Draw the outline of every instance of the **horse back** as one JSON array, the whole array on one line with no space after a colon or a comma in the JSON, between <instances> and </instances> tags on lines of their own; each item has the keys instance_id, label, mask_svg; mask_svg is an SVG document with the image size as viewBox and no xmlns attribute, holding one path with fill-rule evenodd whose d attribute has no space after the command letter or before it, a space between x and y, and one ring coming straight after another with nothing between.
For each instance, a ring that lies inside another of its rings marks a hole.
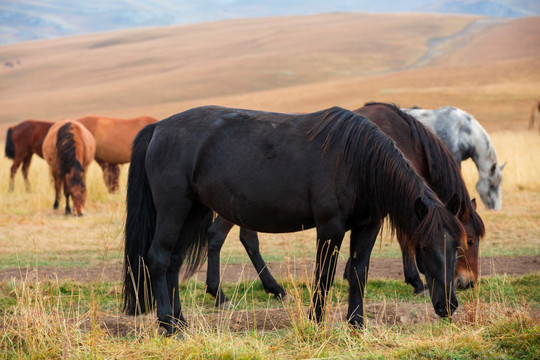
<instances>
[{"instance_id":1,"label":"horse back","mask_svg":"<svg viewBox=\"0 0 540 360\"><path fill-rule=\"evenodd\" d=\"M308 140L306 134L311 124L309 115L280 114L214 107L205 107L189 110L157 123L146 157L149 184L159 189L152 192L165 194L164 202L170 201L171 194L193 193L195 198L230 221L254 230L266 232L288 232L313 227L316 223L326 221L325 215L337 209L336 193L343 197L341 204L348 202L353 203L353 191L336 191L334 187L342 183L341 173L336 176L336 157L322 156L322 139ZM156 199L156 207L161 202Z\"/></svg>"},{"instance_id":2,"label":"horse back","mask_svg":"<svg viewBox=\"0 0 540 360\"><path fill-rule=\"evenodd\" d=\"M425 153L424 149L420 144L418 137L418 131L417 126L422 124L414 123L412 124L398 114L392 106L385 104L373 104L354 110L354 112L366 117L377 125L388 137L392 139L403 154L411 163L417 172L424 178L428 178L428 170L425 158Z\"/></svg>"},{"instance_id":3,"label":"horse back","mask_svg":"<svg viewBox=\"0 0 540 360\"><path fill-rule=\"evenodd\" d=\"M87 116L76 120L81 123L91 132L95 139L96 145L96 158L111 164L122 164L130 161L132 142L139 131L146 125L157 122L157 119L146 116L130 119L124 119L105 117L91 116Z\"/></svg>"},{"instance_id":4,"label":"horse back","mask_svg":"<svg viewBox=\"0 0 540 360\"><path fill-rule=\"evenodd\" d=\"M43 141L53 122L34 120L27 120L9 128L10 132L10 139L12 143L14 157L23 157L29 154L34 153L41 157L43 157L42 149Z\"/></svg>"}]
</instances>

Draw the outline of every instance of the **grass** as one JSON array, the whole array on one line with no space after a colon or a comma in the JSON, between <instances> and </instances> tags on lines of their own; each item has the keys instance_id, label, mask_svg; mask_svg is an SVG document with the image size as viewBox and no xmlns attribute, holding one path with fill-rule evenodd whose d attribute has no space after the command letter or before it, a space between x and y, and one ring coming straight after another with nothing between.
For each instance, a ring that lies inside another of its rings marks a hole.
<instances>
[{"instance_id":1,"label":"grass","mask_svg":"<svg viewBox=\"0 0 540 360\"><path fill-rule=\"evenodd\" d=\"M467 291L457 293L463 309L455 321L437 320L404 324L399 322L392 324L377 321L376 317L368 313L368 324L362 332L355 331L339 320L317 325L305 319L305 309L309 302L309 288L302 280L282 281L292 294L292 289L301 289L290 303L282 304L269 299L259 285L247 283L226 284L226 292L236 294L234 311L222 311L222 322L211 323L208 316L214 315L213 303L205 293L203 285L192 280L183 286L180 293L191 328L184 333L182 339L161 337L157 333L153 315L129 319L131 331L121 336L110 334L110 319L120 317L120 283L30 282L0 284L0 325L4 335L0 337L0 354L5 358L105 358L130 357L134 359L179 357L202 358L305 358L320 357L359 358L459 358L534 358L540 355L538 287L531 291L531 285L540 282L540 274L518 278L496 277L482 279L477 292ZM368 282L366 306L382 304L390 309L410 306L411 301L418 303L419 309L430 309L429 299L414 297L402 282L380 280ZM286 310L290 317L290 325L273 331L264 331L246 328L230 331L238 319L231 316L236 313L252 314L259 310L267 311L272 307ZM328 311L328 318L334 312L340 312L346 300L347 285L339 281L332 291L334 296ZM103 327L108 318L109 330Z\"/></svg>"}]
</instances>

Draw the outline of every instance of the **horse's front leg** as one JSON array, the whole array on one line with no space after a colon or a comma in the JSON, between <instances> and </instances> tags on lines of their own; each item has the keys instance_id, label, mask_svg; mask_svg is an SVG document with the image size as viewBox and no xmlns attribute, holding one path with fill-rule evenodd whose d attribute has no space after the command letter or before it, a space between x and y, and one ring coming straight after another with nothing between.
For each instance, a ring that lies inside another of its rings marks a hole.
<instances>
[{"instance_id":1,"label":"horse's front leg","mask_svg":"<svg viewBox=\"0 0 540 360\"><path fill-rule=\"evenodd\" d=\"M424 283L421 279L414 260L410 258L409 252L407 248L402 248L402 257L404 269L404 275L406 283L411 285L414 289L414 294L423 294L427 288ZM398 239L401 245L403 240Z\"/></svg>"},{"instance_id":2,"label":"horse's front leg","mask_svg":"<svg viewBox=\"0 0 540 360\"><path fill-rule=\"evenodd\" d=\"M240 231L240 239L250 258L261 280L263 287L267 293L272 293L278 300L282 301L286 299L286 293L283 287L279 285L270 272L266 263L262 257L259 248L259 241L257 232L248 230L241 228Z\"/></svg>"},{"instance_id":3,"label":"horse's front leg","mask_svg":"<svg viewBox=\"0 0 540 360\"><path fill-rule=\"evenodd\" d=\"M230 305L230 301L221 288L220 275L220 251L228 233L234 225L220 216L218 216L211 225L208 232L208 260L206 282L207 287L206 291L216 298L215 306L219 308L228 308Z\"/></svg>"},{"instance_id":4,"label":"horse's front leg","mask_svg":"<svg viewBox=\"0 0 540 360\"><path fill-rule=\"evenodd\" d=\"M350 256L349 272L347 277L349 281L349 297L348 320L350 324L356 327L362 327L364 323L364 308L363 303L365 286L367 281L370 257L376 238L381 226L381 222L375 222L368 225L352 229L351 233Z\"/></svg>"},{"instance_id":5,"label":"horse's front leg","mask_svg":"<svg viewBox=\"0 0 540 360\"><path fill-rule=\"evenodd\" d=\"M324 227L317 228L317 251L315 269L315 287L312 300L312 307L309 313L309 317L317 322L323 321L323 310L326 304L325 300L328 292L333 283L339 254L339 250L342 242L345 231L344 227L340 225L335 225L331 224Z\"/></svg>"}]
</instances>

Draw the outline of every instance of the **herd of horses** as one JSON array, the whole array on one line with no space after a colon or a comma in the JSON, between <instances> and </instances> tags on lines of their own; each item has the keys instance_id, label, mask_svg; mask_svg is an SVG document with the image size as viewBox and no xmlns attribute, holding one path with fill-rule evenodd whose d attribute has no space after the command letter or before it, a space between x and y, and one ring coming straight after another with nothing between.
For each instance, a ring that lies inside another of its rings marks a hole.
<instances>
[{"instance_id":1,"label":"herd of horses","mask_svg":"<svg viewBox=\"0 0 540 360\"><path fill-rule=\"evenodd\" d=\"M363 301L371 251L385 218L401 247L406 282L412 285L415 293L429 292L435 312L440 316L451 316L458 305L454 286L464 289L473 287L478 278L478 256L480 239L485 236L485 228L461 176L460 162L471 157L478 168L479 178L476 189L486 207L497 210L502 206L501 187L503 165L499 164L494 146L485 130L470 114L453 107L434 109L400 109L392 104L370 103L353 111L336 107L309 114L287 114L208 106L188 110L160 121L146 116L133 119L117 119L91 116L57 123L29 120L7 129L6 156L13 159L9 187L13 191L15 174L21 163L26 188L29 192L28 169L34 152L44 158L50 166L55 188L54 209L58 208L62 186L66 203L65 214L71 214L68 198L72 198L75 215L82 215L86 197L85 173L93 158L102 168L105 182L110 192L119 191L119 164L130 163L126 195L125 254L123 287L125 312L138 315L155 308L160 325L170 334L186 326L179 297L178 282L180 270L184 264L191 275L208 255L207 292L215 296L217 307L227 307L230 303L220 284L220 249L233 224L240 226L240 239L259 275L265 290L281 300L288 298L286 292L272 276L260 253L257 232L280 233L316 228L315 288L309 314L316 321L322 321L327 292L334 279L339 250L345 233L350 230L350 252L344 276L349 282L348 322L361 328L364 320ZM426 284L421 279L419 273L424 273Z\"/></svg>"}]
</instances>

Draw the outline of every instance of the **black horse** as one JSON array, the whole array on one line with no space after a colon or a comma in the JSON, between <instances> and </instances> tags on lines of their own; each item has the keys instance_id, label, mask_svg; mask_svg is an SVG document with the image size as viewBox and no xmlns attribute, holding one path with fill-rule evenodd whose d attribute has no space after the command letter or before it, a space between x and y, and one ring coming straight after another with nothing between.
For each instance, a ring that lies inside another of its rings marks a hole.
<instances>
[{"instance_id":1,"label":"black horse","mask_svg":"<svg viewBox=\"0 0 540 360\"><path fill-rule=\"evenodd\" d=\"M417 120L394 105L382 103L369 103L353 112L366 117L377 125L385 134L391 138L417 171L441 200L448 201L456 192L462 201L458 218L467 232L467 248L459 248L455 274L456 286L463 289L473 287L478 278L478 256L480 239L485 235L485 228L482 220L476 211L476 202L471 200L459 168L452 155L438 138ZM220 285L220 251L228 233L234 225L219 215L209 229L207 284L207 292L216 298L215 307L226 308L230 307L230 302ZM260 278L266 292L273 294L278 300L286 299L286 292L273 277L260 253L258 236L256 232L240 228L240 240L249 256ZM413 286L415 293L424 293L425 286L418 273L414 260L410 259L408 251L403 251L403 260L405 281ZM397 238L402 247L405 243L404 239ZM348 261L344 276L348 276Z\"/></svg>"},{"instance_id":2,"label":"black horse","mask_svg":"<svg viewBox=\"0 0 540 360\"><path fill-rule=\"evenodd\" d=\"M363 298L370 256L381 221L388 215L392 229L407 239L406 247L426 277L435 311L440 316L450 316L458 305L453 282L457 248L462 245L466 233L456 217L460 200L456 194L445 207L391 141L370 120L339 107L304 115L283 114L216 107L200 107L173 116L143 129L134 140L128 181L124 279L124 309L130 314L147 312L156 302L158 320L168 333L186 326L178 294L178 273L184 262L189 263L187 274L192 274L203 260L207 242L207 235L214 211L233 223L251 230L271 233L292 232L313 227L317 228L317 249L315 273L315 289L309 316L316 321L322 321L326 294L333 281L338 254L345 232L351 229L348 320L355 326L363 326Z\"/></svg>"}]
</instances>

